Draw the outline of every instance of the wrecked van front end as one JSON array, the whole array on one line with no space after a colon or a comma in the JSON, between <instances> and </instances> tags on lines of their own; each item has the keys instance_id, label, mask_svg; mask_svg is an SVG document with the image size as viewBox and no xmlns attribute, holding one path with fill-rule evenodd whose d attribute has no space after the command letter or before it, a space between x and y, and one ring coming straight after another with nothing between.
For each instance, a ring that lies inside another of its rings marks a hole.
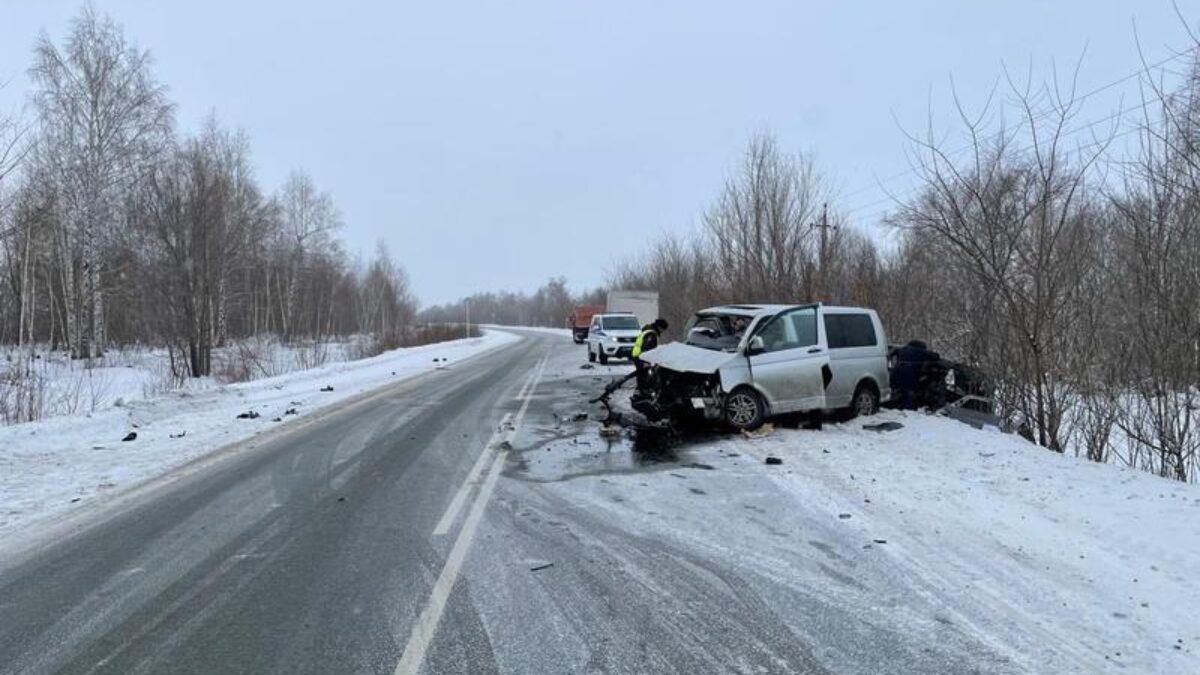
<instances>
[{"instance_id":1,"label":"wrecked van front end","mask_svg":"<svg viewBox=\"0 0 1200 675\"><path fill-rule=\"evenodd\" d=\"M654 367L645 385L636 392L631 402L633 408L653 421L668 419L675 421L699 418L714 420L721 419L724 411L724 394L747 380L748 374L744 359L737 353L702 348L683 343L670 343L644 354L641 360Z\"/></svg>"}]
</instances>

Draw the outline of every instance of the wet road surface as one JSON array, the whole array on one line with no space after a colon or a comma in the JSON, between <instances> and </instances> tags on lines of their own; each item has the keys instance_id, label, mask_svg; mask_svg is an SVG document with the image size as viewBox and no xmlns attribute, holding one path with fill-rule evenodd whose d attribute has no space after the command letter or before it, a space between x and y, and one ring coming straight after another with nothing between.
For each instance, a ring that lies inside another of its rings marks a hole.
<instances>
[{"instance_id":1,"label":"wet road surface","mask_svg":"<svg viewBox=\"0 0 1200 675\"><path fill-rule=\"evenodd\" d=\"M577 370L583 352L564 338L532 333L515 345L405 383L227 458L208 469L156 490L86 528L21 558L0 559L0 673L441 673L968 672L987 670L965 656L970 650L935 643L921 649L841 614L835 604L784 578L746 574L735 564L604 517L573 497L573 487L598 476L639 480L641 486L689 467L688 449L660 439L635 446L629 438L604 439L578 414L617 368ZM859 659L830 660L830 645L864 652ZM828 630L831 644L813 639Z\"/></svg>"}]
</instances>

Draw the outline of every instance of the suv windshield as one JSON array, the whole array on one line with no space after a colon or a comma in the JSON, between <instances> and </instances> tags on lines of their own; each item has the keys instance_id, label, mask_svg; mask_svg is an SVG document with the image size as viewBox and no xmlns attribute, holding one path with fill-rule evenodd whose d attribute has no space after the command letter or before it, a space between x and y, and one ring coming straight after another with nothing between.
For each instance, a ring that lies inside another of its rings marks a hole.
<instances>
[{"instance_id":1,"label":"suv windshield","mask_svg":"<svg viewBox=\"0 0 1200 675\"><path fill-rule=\"evenodd\" d=\"M735 351L753 317L739 314L697 314L690 320L685 329L685 343L693 346L720 351Z\"/></svg>"},{"instance_id":2,"label":"suv windshield","mask_svg":"<svg viewBox=\"0 0 1200 675\"><path fill-rule=\"evenodd\" d=\"M638 319L634 316L610 316L602 318L603 324L604 330L639 330Z\"/></svg>"}]
</instances>

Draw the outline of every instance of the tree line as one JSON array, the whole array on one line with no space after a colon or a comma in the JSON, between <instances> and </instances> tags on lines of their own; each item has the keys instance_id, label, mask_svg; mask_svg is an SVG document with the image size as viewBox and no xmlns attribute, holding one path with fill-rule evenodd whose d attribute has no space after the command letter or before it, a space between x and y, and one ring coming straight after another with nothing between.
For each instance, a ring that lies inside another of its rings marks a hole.
<instances>
[{"instance_id":1,"label":"tree line","mask_svg":"<svg viewBox=\"0 0 1200 675\"><path fill-rule=\"evenodd\" d=\"M61 44L42 34L36 42L29 71L33 87L24 114L0 114L0 343L28 346L40 344L89 361L103 355L106 345L140 343L170 346L189 376L210 375L213 349L232 339L273 334L286 341L323 339L357 333L374 335L381 347L400 345L411 330L417 306L405 273L382 245L365 264L350 257L336 236L343 222L332 196L303 171L292 172L278 189L269 193L256 178L249 137L222 125L214 115L194 135L179 131L166 87L155 78L149 52L133 47L118 24L88 7L75 19Z\"/></svg>"},{"instance_id":2,"label":"tree line","mask_svg":"<svg viewBox=\"0 0 1200 675\"><path fill-rule=\"evenodd\" d=\"M1200 462L1200 43L1179 54L1188 69L1171 87L1169 70L1142 64L1140 103L1097 124L1079 119L1083 99L1071 82L1042 85L1006 78L1004 106L989 104L977 113L957 106L964 142L957 145L930 131L907 136L917 185L911 192L895 197L882 225L894 235L896 246L883 249L849 224L849 213L808 155L784 153L770 134L751 139L740 164L693 231L667 235L611 274L611 286L659 291L664 315L677 327L698 307L733 302L824 302L877 307L894 344L920 338L945 355L975 365L994 380L999 411L1012 423L1027 426L1037 443L1049 449L1133 466L1181 481L1196 481Z\"/></svg>"}]
</instances>

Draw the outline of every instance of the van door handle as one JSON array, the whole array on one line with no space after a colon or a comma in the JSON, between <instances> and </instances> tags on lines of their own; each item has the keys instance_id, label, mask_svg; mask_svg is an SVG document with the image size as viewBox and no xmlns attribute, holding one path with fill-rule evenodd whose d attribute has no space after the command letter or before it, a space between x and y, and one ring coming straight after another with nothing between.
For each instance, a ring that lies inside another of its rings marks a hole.
<instances>
[{"instance_id":1,"label":"van door handle","mask_svg":"<svg viewBox=\"0 0 1200 675\"><path fill-rule=\"evenodd\" d=\"M812 354L818 353L822 351L823 350L819 347L813 347L809 349L807 353Z\"/></svg>"}]
</instances>

